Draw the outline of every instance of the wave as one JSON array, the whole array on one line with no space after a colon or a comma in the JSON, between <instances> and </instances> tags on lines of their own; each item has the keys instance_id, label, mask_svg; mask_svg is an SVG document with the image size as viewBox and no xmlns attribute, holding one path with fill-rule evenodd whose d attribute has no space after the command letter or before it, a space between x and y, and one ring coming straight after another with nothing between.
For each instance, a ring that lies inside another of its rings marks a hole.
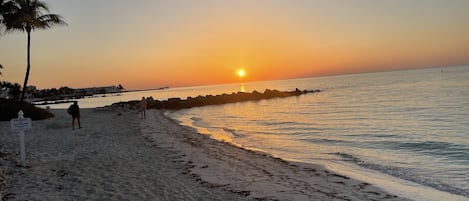
<instances>
[{"instance_id":1,"label":"wave","mask_svg":"<svg viewBox=\"0 0 469 201\"><path fill-rule=\"evenodd\" d=\"M293 126L283 126L277 129L284 131L282 130L291 131L301 131L305 132L312 131L322 131L327 129L323 128L319 128L309 127Z\"/></svg>"},{"instance_id":2,"label":"wave","mask_svg":"<svg viewBox=\"0 0 469 201\"><path fill-rule=\"evenodd\" d=\"M293 121L261 121L263 122L258 122L259 124L267 126L276 126L276 127L288 125L296 126L300 126L301 124L301 123ZM308 124L303 124L306 125Z\"/></svg>"},{"instance_id":3,"label":"wave","mask_svg":"<svg viewBox=\"0 0 469 201\"><path fill-rule=\"evenodd\" d=\"M334 139L329 139L323 138L313 139L309 138L307 139L301 139L299 140L311 143L326 144L336 144L334 145L341 144L346 144L353 143L350 141Z\"/></svg>"},{"instance_id":4,"label":"wave","mask_svg":"<svg viewBox=\"0 0 469 201\"><path fill-rule=\"evenodd\" d=\"M449 184L442 182L438 180L434 180L426 178L418 177L420 176L413 174L419 170L411 168L397 167L388 165L376 164L367 162L356 156L346 153L336 152L338 153L330 153L337 156L343 159L343 161L355 164L361 167L374 170L383 173L405 180L417 183L422 185L427 186L443 191L467 197L469 197L469 189L464 189L449 185Z\"/></svg>"},{"instance_id":5,"label":"wave","mask_svg":"<svg viewBox=\"0 0 469 201\"><path fill-rule=\"evenodd\" d=\"M434 141L412 142L397 142L383 141L378 144L387 146L392 149L407 150L414 152L418 152L427 155L434 156L438 156L446 158L450 158L457 161L464 162L469 164L469 155L466 153L469 153L469 148L466 146L458 144L447 142Z\"/></svg>"},{"instance_id":6,"label":"wave","mask_svg":"<svg viewBox=\"0 0 469 201\"><path fill-rule=\"evenodd\" d=\"M198 117L191 117L190 119L195 122L198 122L204 120L202 118Z\"/></svg>"},{"instance_id":7,"label":"wave","mask_svg":"<svg viewBox=\"0 0 469 201\"><path fill-rule=\"evenodd\" d=\"M241 134L238 129L226 128L222 128L222 130L230 134L234 137L238 138L245 137L245 135Z\"/></svg>"}]
</instances>

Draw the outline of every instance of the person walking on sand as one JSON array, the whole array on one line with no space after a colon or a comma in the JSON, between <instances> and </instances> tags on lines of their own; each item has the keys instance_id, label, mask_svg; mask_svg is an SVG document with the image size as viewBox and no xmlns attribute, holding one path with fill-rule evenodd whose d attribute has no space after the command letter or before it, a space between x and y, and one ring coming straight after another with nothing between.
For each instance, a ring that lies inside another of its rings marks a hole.
<instances>
[{"instance_id":1,"label":"person walking on sand","mask_svg":"<svg viewBox=\"0 0 469 201\"><path fill-rule=\"evenodd\" d=\"M139 109L139 111L141 114L141 119L144 119L146 115L147 103L147 101L145 97L142 97L142 99L139 103L138 105Z\"/></svg>"},{"instance_id":2,"label":"person walking on sand","mask_svg":"<svg viewBox=\"0 0 469 201\"><path fill-rule=\"evenodd\" d=\"M79 107L76 100L75 102L74 100L74 104L70 105L70 106L67 111L72 117L72 128L74 131L75 127L75 119L77 119L78 124L78 128L81 129L80 115L80 111Z\"/></svg>"}]
</instances>

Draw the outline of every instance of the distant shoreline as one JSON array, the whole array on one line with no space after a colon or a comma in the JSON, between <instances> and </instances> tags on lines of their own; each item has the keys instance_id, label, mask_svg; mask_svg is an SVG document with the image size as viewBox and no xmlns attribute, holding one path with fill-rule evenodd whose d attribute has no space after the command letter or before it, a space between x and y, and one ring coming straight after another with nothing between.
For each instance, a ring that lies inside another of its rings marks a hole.
<instances>
[{"instance_id":1,"label":"distant shoreline","mask_svg":"<svg viewBox=\"0 0 469 201\"><path fill-rule=\"evenodd\" d=\"M54 97L44 99L42 100L32 101L32 104L37 105L50 105L57 104L70 103L80 99L87 98L93 98L111 96L119 96L123 93L140 92L144 91L165 90L170 88L168 87L162 87L160 88L151 89L133 90L127 90L119 92L99 93L88 95L72 95L63 97L59 97L53 98Z\"/></svg>"},{"instance_id":2,"label":"distant shoreline","mask_svg":"<svg viewBox=\"0 0 469 201\"><path fill-rule=\"evenodd\" d=\"M133 92L148 91L159 90L163 90L170 89L170 87L168 86L164 87L163 87L151 89L144 89L128 90L122 91L123 93L126 92Z\"/></svg>"}]
</instances>

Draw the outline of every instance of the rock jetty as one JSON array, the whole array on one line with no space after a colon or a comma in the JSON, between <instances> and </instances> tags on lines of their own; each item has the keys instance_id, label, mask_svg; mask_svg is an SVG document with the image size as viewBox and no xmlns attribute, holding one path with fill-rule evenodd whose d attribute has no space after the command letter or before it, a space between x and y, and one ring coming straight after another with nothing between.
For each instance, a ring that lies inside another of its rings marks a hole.
<instances>
[{"instance_id":1,"label":"rock jetty","mask_svg":"<svg viewBox=\"0 0 469 201\"><path fill-rule=\"evenodd\" d=\"M260 100L286 97L299 96L304 94L321 92L318 90L301 90L297 89L293 91L283 91L266 89L263 93L256 91L249 93L243 92L239 92L230 94L212 95L201 96L193 97L187 97L187 99L175 98L170 98L167 100L160 101L158 100L154 100L148 103L148 108L162 109L169 110L175 110L196 107L212 105L216 105L239 102ZM131 101L127 103L131 105L136 105L139 101ZM114 103L118 105L123 103Z\"/></svg>"}]
</instances>

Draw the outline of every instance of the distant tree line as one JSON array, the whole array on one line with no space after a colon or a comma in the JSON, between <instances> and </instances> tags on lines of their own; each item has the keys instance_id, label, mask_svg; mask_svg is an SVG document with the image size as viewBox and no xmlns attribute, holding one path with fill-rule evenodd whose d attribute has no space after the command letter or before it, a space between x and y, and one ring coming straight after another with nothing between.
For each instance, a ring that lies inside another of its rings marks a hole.
<instances>
[{"instance_id":1,"label":"distant tree line","mask_svg":"<svg viewBox=\"0 0 469 201\"><path fill-rule=\"evenodd\" d=\"M19 99L19 98L21 94L21 85L17 83L12 83L4 81L0 82L0 89L7 88L9 88L10 89L9 94L10 97L14 99Z\"/></svg>"},{"instance_id":2,"label":"distant tree line","mask_svg":"<svg viewBox=\"0 0 469 201\"><path fill-rule=\"evenodd\" d=\"M31 95L36 99L53 100L57 100L67 98L81 98L87 96L98 94L115 93L121 91L107 91L106 88L112 88L110 87L104 87L84 88L76 89L65 86L58 88L37 89L36 87L32 86L28 86L26 89L26 93ZM22 86L17 83L13 83L2 81L0 84L0 89L9 89L8 95L10 99L20 100L21 95L22 91L21 90ZM123 90L125 88L120 84L114 87L119 90Z\"/></svg>"},{"instance_id":3,"label":"distant tree line","mask_svg":"<svg viewBox=\"0 0 469 201\"><path fill-rule=\"evenodd\" d=\"M31 94L36 98L43 98L56 97L60 97L66 95L70 95L74 94L76 90L72 88L70 88L66 86L63 86L59 88L52 88L46 89L36 90Z\"/></svg>"},{"instance_id":4,"label":"distant tree line","mask_svg":"<svg viewBox=\"0 0 469 201\"><path fill-rule=\"evenodd\" d=\"M36 98L40 98L57 97L65 95L70 95L75 93L75 89L67 87L68 86L64 86L57 89L58 88L53 88L36 90L33 86L28 91L27 89L27 93L31 94ZM3 81L1 82L0 83L0 89L7 88L9 89L9 94L8 94L11 99L18 100L20 99L21 91L21 85L17 83L14 83Z\"/></svg>"},{"instance_id":5,"label":"distant tree line","mask_svg":"<svg viewBox=\"0 0 469 201\"><path fill-rule=\"evenodd\" d=\"M27 89L27 93L31 94L36 98L40 98L55 97L63 95L68 95L73 94L75 93L75 89L70 88L66 86L64 86L57 89L58 88L53 88L37 90L36 91L35 87L31 87ZM9 97L16 100L20 98L21 92L21 85L17 83L14 83L3 81L1 82L0 83L0 89L6 88L9 89Z\"/></svg>"}]
</instances>

